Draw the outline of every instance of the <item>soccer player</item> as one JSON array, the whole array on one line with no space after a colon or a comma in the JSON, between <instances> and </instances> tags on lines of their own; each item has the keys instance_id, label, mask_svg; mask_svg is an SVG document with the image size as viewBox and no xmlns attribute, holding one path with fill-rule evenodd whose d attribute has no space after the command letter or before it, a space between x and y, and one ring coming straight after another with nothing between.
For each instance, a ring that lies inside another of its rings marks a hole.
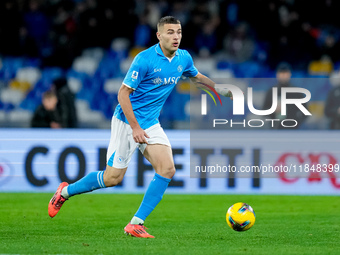
<instances>
[{"instance_id":1,"label":"soccer player","mask_svg":"<svg viewBox=\"0 0 340 255\"><path fill-rule=\"evenodd\" d=\"M158 120L160 112L167 98L181 77L183 75L191 78L193 82L206 84L214 88L214 82L198 72L189 53L185 50L179 49L182 36L182 31L180 21L171 16L162 17L157 26L157 36L159 43L140 53L136 56L127 73L118 94L119 103L115 110L111 126L111 137L107 152L107 166L105 171L92 172L71 185L65 182L61 183L51 200L48 209L50 217L54 217L58 212L65 201L72 196L102 188L115 186L122 181L133 153L137 147L152 165L156 172L144 196L142 203L134 216L124 229L125 233L135 237L148 238L155 238L145 231L144 221L161 200L168 185L175 173L173 157L170 143ZM227 97L227 93L218 92Z\"/></svg>"}]
</instances>

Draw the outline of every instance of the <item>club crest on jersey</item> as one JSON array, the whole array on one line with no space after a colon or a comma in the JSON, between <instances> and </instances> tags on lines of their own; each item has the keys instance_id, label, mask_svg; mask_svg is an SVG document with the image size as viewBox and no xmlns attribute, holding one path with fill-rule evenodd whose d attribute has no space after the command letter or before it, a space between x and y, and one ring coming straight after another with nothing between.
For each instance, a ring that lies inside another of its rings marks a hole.
<instances>
[{"instance_id":1,"label":"club crest on jersey","mask_svg":"<svg viewBox=\"0 0 340 255\"><path fill-rule=\"evenodd\" d=\"M138 72L137 71L133 71L131 76L133 79L137 79L138 75Z\"/></svg>"},{"instance_id":2,"label":"club crest on jersey","mask_svg":"<svg viewBox=\"0 0 340 255\"><path fill-rule=\"evenodd\" d=\"M178 72L182 72L183 69L182 65L179 65L177 69Z\"/></svg>"}]
</instances>

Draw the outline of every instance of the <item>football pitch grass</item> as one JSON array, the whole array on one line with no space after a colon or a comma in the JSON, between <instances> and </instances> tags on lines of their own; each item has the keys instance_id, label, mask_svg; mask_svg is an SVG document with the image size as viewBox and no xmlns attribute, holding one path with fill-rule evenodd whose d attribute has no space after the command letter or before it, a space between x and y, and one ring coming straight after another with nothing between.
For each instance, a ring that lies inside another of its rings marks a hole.
<instances>
[{"instance_id":1,"label":"football pitch grass","mask_svg":"<svg viewBox=\"0 0 340 255\"><path fill-rule=\"evenodd\" d=\"M142 239L125 236L123 229L135 212L141 201L143 195L109 194L88 194L74 197L65 203L62 209L56 217L52 219L48 216L47 207L52 194L20 193L0 193L0 254L147 254L331 254L340 254L340 198L336 196L307 196L241 195L174 195L166 194L162 201L146 221L149 233L155 236L155 239ZM235 232L228 227L224 217L229 206L237 202L247 202L254 208L256 215L255 226L246 232Z\"/></svg>"}]
</instances>

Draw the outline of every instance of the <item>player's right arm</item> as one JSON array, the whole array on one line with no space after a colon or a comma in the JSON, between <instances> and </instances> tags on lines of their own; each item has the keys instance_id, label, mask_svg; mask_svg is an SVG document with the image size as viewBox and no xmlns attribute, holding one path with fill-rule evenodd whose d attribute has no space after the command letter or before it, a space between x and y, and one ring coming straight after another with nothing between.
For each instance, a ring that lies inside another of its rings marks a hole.
<instances>
[{"instance_id":1,"label":"player's right arm","mask_svg":"<svg viewBox=\"0 0 340 255\"><path fill-rule=\"evenodd\" d=\"M141 128L135 116L130 99L130 95L134 90L123 84L122 85L118 93L118 101L123 111L125 116L128 121L133 132L132 134L135 142L138 143L147 143L147 142L146 138L150 138L149 137L145 131Z\"/></svg>"},{"instance_id":2,"label":"player's right arm","mask_svg":"<svg viewBox=\"0 0 340 255\"><path fill-rule=\"evenodd\" d=\"M146 75L148 68L147 57L144 53L139 53L134 59L125 77L122 85L118 93L118 100L121 107L126 118L132 129L134 141L138 143L147 143L146 138L150 138L146 133L140 126L133 111L133 109L130 98L130 94L136 90L138 86Z\"/></svg>"}]
</instances>

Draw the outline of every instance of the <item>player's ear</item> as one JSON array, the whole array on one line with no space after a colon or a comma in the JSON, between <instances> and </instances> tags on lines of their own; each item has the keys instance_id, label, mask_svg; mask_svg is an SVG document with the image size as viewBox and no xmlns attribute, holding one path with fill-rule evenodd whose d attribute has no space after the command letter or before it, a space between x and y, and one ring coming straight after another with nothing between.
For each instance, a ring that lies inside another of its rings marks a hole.
<instances>
[{"instance_id":1,"label":"player's ear","mask_svg":"<svg viewBox=\"0 0 340 255\"><path fill-rule=\"evenodd\" d=\"M159 41L161 39L161 35L160 32L156 32L156 35Z\"/></svg>"}]
</instances>

